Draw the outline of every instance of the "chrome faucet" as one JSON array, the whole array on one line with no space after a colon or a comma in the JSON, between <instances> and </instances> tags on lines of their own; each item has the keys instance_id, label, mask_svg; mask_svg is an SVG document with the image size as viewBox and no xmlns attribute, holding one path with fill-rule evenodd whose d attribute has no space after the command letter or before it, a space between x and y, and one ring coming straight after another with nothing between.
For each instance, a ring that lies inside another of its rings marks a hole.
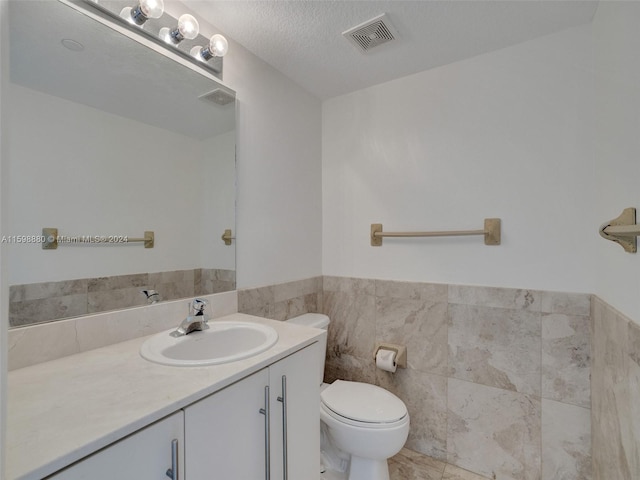
<instances>
[{"instance_id":1,"label":"chrome faucet","mask_svg":"<svg viewBox=\"0 0 640 480\"><path fill-rule=\"evenodd\" d=\"M141 290L140 292L145 295L147 299L149 304L154 304L160 301L160 296L158 292L154 290L150 289L151 290Z\"/></svg>"},{"instance_id":2,"label":"chrome faucet","mask_svg":"<svg viewBox=\"0 0 640 480\"><path fill-rule=\"evenodd\" d=\"M209 303L205 300L196 298L189 305L189 315L181 322L179 326L171 335L175 337L183 336L195 331L201 331L209 328L208 323L210 317L204 313L205 306Z\"/></svg>"}]
</instances>

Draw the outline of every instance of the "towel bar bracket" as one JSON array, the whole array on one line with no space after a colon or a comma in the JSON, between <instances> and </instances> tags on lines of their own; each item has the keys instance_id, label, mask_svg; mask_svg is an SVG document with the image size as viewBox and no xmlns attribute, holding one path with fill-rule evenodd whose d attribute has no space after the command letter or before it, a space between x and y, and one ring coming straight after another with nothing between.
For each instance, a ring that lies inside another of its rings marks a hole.
<instances>
[{"instance_id":1,"label":"towel bar bracket","mask_svg":"<svg viewBox=\"0 0 640 480\"><path fill-rule=\"evenodd\" d=\"M371 246L382 246L383 237L376 234L383 233L382 224L371 224Z\"/></svg>"},{"instance_id":2,"label":"towel bar bracket","mask_svg":"<svg viewBox=\"0 0 640 480\"><path fill-rule=\"evenodd\" d=\"M485 245L501 245L501 218L488 218L484 220L484 241Z\"/></svg>"},{"instance_id":3,"label":"towel bar bracket","mask_svg":"<svg viewBox=\"0 0 640 480\"><path fill-rule=\"evenodd\" d=\"M232 233L232 229L225 229L223 234L221 237L222 241L223 239L224 244L228 246L232 244L232 240L236 239L235 238Z\"/></svg>"}]
</instances>

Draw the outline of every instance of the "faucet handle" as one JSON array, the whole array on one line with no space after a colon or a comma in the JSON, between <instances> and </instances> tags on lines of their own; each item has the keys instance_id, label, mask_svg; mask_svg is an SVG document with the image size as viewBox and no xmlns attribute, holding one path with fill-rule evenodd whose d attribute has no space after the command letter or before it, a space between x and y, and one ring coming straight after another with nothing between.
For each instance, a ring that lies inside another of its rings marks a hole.
<instances>
[{"instance_id":1,"label":"faucet handle","mask_svg":"<svg viewBox=\"0 0 640 480\"><path fill-rule=\"evenodd\" d=\"M160 296L158 292L154 290L150 289L148 290L141 290L140 292L145 295L148 301L148 303L153 304L157 303L160 299Z\"/></svg>"},{"instance_id":2,"label":"faucet handle","mask_svg":"<svg viewBox=\"0 0 640 480\"><path fill-rule=\"evenodd\" d=\"M209 301L206 300L197 298L192 301L191 306L191 312L190 310L191 315L196 316L204 315L204 310Z\"/></svg>"}]
</instances>

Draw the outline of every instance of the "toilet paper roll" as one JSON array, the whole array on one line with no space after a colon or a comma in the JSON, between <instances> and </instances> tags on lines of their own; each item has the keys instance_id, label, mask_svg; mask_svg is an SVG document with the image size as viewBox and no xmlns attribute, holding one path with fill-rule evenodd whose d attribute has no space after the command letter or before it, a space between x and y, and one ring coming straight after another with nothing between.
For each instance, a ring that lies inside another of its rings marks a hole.
<instances>
[{"instance_id":1,"label":"toilet paper roll","mask_svg":"<svg viewBox=\"0 0 640 480\"><path fill-rule=\"evenodd\" d=\"M393 373L395 372L397 367L395 362L396 358L396 352L391 350L379 349L376 354L376 364L377 368Z\"/></svg>"}]
</instances>

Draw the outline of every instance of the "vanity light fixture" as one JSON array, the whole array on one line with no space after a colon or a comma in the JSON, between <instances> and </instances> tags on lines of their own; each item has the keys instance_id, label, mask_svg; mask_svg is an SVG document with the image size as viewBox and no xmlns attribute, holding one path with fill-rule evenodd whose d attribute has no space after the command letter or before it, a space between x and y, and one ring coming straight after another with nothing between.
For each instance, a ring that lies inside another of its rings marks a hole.
<instances>
[{"instance_id":1,"label":"vanity light fixture","mask_svg":"<svg viewBox=\"0 0 640 480\"><path fill-rule=\"evenodd\" d=\"M139 0L137 6L133 7L124 7L120 13L120 16L133 24L141 27L150 18L156 19L161 17L164 12L164 5L163 0Z\"/></svg>"},{"instance_id":2,"label":"vanity light fixture","mask_svg":"<svg viewBox=\"0 0 640 480\"><path fill-rule=\"evenodd\" d=\"M159 30L159 35L165 42L176 45L185 39L191 40L197 38L199 31L199 25L195 17L188 14L184 14L178 18L178 25L174 28L164 27Z\"/></svg>"},{"instance_id":3,"label":"vanity light fixture","mask_svg":"<svg viewBox=\"0 0 640 480\"><path fill-rule=\"evenodd\" d=\"M209 38L201 33L199 22L195 16L186 13L176 18L164 9L166 0L124 0L125 5L129 3L132 7L121 8L124 2L100 0L61 0L79 4L80 9L85 9L107 21L114 21L122 27L138 36L144 37L163 49L170 51L172 55L177 55L188 62L208 71L218 78L222 80L223 62L223 56L227 53L228 43L224 36L216 34Z\"/></svg>"},{"instance_id":4,"label":"vanity light fixture","mask_svg":"<svg viewBox=\"0 0 640 480\"><path fill-rule=\"evenodd\" d=\"M210 39L209 45L206 47L195 46L190 50L191 55L200 60L205 62L215 57L222 57L228 52L228 43L225 37L219 34L215 34Z\"/></svg>"}]
</instances>

